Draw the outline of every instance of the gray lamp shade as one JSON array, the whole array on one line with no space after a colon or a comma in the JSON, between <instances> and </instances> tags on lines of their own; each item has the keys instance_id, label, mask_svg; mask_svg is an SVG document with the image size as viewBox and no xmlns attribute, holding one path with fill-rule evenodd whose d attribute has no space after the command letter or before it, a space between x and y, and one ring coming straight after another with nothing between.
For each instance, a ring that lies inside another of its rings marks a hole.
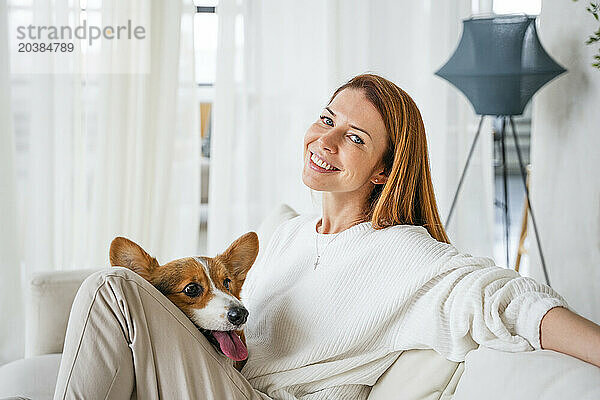
<instances>
[{"instance_id":1,"label":"gray lamp shade","mask_svg":"<svg viewBox=\"0 0 600 400\"><path fill-rule=\"evenodd\" d=\"M435 74L447 80L465 94L479 115L520 115L535 92L548 82L566 70L552 59L540 44L535 25L535 16L498 16L491 18L471 18L463 21L463 33L457 48L449 60Z\"/></svg>"}]
</instances>

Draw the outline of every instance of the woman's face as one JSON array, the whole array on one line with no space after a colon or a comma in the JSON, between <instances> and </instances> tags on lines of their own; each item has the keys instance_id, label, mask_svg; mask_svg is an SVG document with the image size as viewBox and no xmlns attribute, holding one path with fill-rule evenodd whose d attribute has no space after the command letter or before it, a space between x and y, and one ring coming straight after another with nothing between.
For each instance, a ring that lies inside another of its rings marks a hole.
<instances>
[{"instance_id":1,"label":"woman's face","mask_svg":"<svg viewBox=\"0 0 600 400\"><path fill-rule=\"evenodd\" d=\"M362 90L344 88L322 112L319 118L307 130L304 140L304 165L302 177L304 183L313 190L331 192L355 192L364 197L370 193L374 183L381 184L386 181L382 160L388 144L388 137L383 120L376 108L367 100Z\"/></svg>"}]
</instances>

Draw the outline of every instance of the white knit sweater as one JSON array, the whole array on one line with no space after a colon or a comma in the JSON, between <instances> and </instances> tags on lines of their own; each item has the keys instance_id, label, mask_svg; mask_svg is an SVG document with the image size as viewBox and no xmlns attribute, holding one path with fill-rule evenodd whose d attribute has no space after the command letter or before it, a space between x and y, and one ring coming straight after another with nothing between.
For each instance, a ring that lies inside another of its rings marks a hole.
<instances>
[{"instance_id":1,"label":"white knit sweater","mask_svg":"<svg viewBox=\"0 0 600 400\"><path fill-rule=\"evenodd\" d=\"M275 399L365 399L377 379L395 360L401 351L411 349L433 349L451 361L463 361L466 353L481 344L496 349L513 352L540 349L539 324L545 313L552 307L567 306L566 301L550 288L512 270L496 267L491 259L460 254L453 246L434 240L424 227L404 225L375 230L369 222L358 224L336 235L317 234L315 227L320 217L300 215L280 225L248 274L241 297L250 312L245 332L250 356L242 373L255 388ZM315 239L319 241L320 263L313 269L316 256Z\"/></svg>"}]
</instances>

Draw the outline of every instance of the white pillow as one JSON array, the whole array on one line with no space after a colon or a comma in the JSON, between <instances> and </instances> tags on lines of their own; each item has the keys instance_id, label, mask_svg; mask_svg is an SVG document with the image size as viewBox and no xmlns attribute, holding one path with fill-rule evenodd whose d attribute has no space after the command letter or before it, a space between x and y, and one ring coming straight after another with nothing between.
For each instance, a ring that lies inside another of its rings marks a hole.
<instances>
[{"instance_id":1,"label":"white pillow","mask_svg":"<svg viewBox=\"0 0 600 400\"><path fill-rule=\"evenodd\" d=\"M581 400L600 400L600 368L564 354L548 350L512 353L494 350L480 346L480 348L468 353L465 360L465 370L459 382L453 400L487 399L485 400L506 399L516 400L521 399L533 400L535 399L556 400L574 399Z\"/></svg>"},{"instance_id":2,"label":"white pillow","mask_svg":"<svg viewBox=\"0 0 600 400\"><path fill-rule=\"evenodd\" d=\"M281 204L271 211L265 218L258 229L257 232L259 239L259 248L261 252L264 248L265 249L272 235L277 227L286 220L296 217L299 214L293 209L285 204Z\"/></svg>"}]
</instances>

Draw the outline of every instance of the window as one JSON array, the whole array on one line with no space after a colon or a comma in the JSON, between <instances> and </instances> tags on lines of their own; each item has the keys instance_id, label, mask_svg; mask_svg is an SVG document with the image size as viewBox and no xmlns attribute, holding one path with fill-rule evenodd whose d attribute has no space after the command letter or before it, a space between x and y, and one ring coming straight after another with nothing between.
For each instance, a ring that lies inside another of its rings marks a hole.
<instances>
[{"instance_id":1,"label":"window","mask_svg":"<svg viewBox=\"0 0 600 400\"><path fill-rule=\"evenodd\" d=\"M211 118L215 93L214 88L216 76L218 21L218 0L194 0L193 30L195 71L194 78L197 88L197 94L200 120L199 133L201 137L201 195L199 248L201 252L205 251L207 242L206 237L207 231L209 180L209 167L211 128Z\"/></svg>"},{"instance_id":2,"label":"window","mask_svg":"<svg viewBox=\"0 0 600 400\"><path fill-rule=\"evenodd\" d=\"M195 77L196 83L200 86L213 86L215 81L216 69L217 40L218 28L218 21L216 11L216 1L203 1L195 0L196 12L194 19L194 38L195 64Z\"/></svg>"},{"instance_id":3,"label":"window","mask_svg":"<svg viewBox=\"0 0 600 400\"><path fill-rule=\"evenodd\" d=\"M524 13L530 15L538 15L541 10L541 0L493 0L493 12L496 14L505 14Z\"/></svg>"},{"instance_id":4,"label":"window","mask_svg":"<svg viewBox=\"0 0 600 400\"><path fill-rule=\"evenodd\" d=\"M202 139L202 154L205 159L210 158L210 144L212 105L214 98L214 86L216 75L217 41L218 27L217 7L218 1L202 0L194 0L195 11L194 20L194 46L195 74L194 78L198 88L198 93L200 113L200 132ZM207 160L204 160L203 166L207 164ZM208 176L203 170L203 175ZM208 196L203 194L203 199Z\"/></svg>"}]
</instances>

